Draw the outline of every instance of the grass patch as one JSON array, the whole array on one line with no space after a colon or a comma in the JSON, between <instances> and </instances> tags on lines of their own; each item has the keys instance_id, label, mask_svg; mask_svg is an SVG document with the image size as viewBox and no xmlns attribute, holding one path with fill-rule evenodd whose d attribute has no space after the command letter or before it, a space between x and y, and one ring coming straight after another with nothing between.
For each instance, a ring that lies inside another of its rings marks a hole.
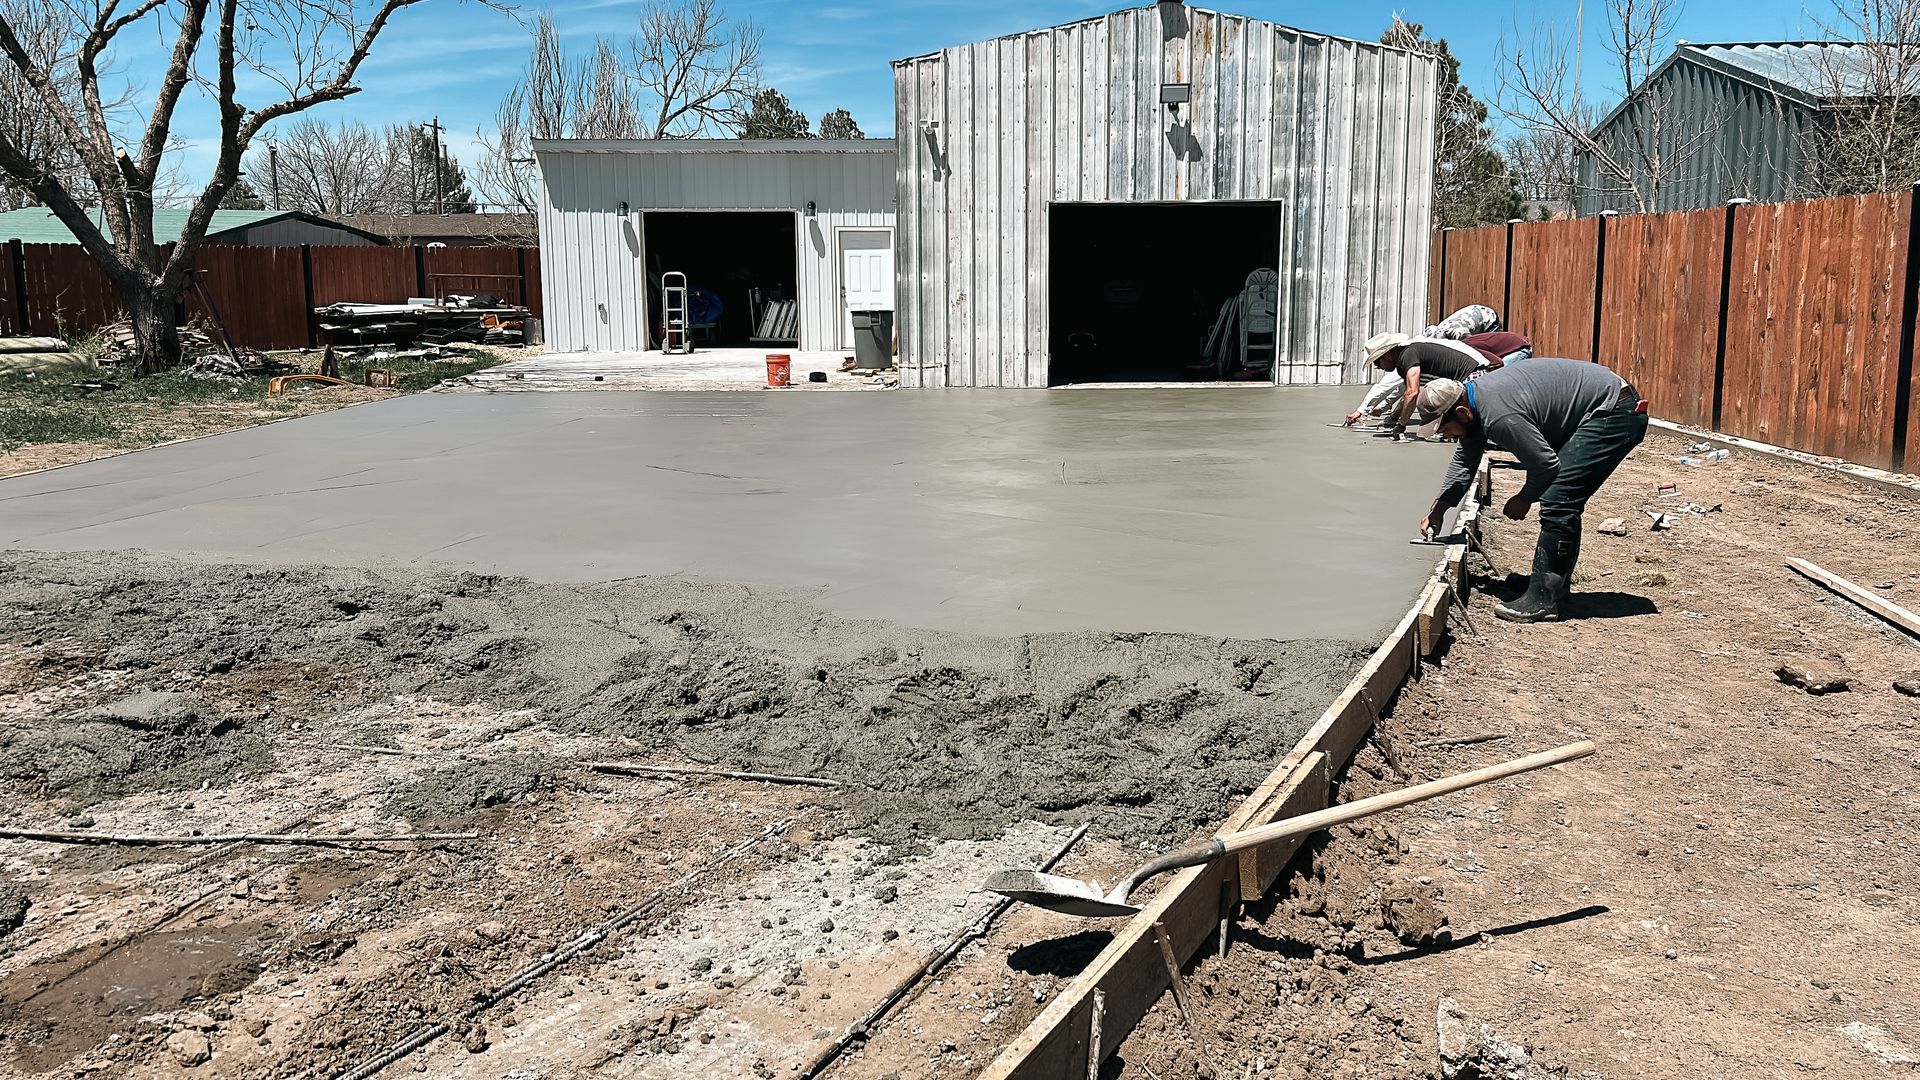
<instances>
[{"instance_id":1,"label":"grass patch","mask_svg":"<svg viewBox=\"0 0 1920 1080\"><path fill-rule=\"evenodd\" d=\"M122 436L123 430L100 410L71 403L35 404L17 403L8 395L0 395L0 451L9 451L30 444L73 442L114 442Z\"/></svg>"},{"instance_id":2,"label":"grass patch","mask_svg":"<svg viewBox=\"0 0 1920 1080\"><path fill-rule=\"evenodd\" d=\"M94 371L67 371L31 379L18 375L0 376L0 453L42 444L85 443L131 448L193 435L210 433L367 400L367 392L333 388L269 395L265 377L234 381L194 378L176 371L139 378L129 370L105 369ZM376 359L342 356L340 373L349 383L362 384L369 367L394 371L399 393L426 390L442 381L500 364L501 358L489 352L450 353L446 360L399 356ZM315 352L279 354L278 358L309 372L317 371L322 356ZM111 384L111 389L88 390L81 383Z\"/></svg>"}]
</instances>

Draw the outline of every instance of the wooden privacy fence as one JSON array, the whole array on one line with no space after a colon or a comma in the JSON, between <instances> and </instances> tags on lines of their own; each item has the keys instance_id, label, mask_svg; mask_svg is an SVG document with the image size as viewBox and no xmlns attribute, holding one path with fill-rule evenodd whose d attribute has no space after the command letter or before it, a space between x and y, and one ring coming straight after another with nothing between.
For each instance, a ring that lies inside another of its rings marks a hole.
<instances>
[{"instance_id":1,"label":"wooden privacy fence","mask_svg":"<svg viewBox=\"0 0 1920 1080\"><path fill-rule=\"evenodd\" d=\"M484 293L541 311L538 249L526 248L450 248L380 246L256 247L209 245L202 247L195 262L205 300L191 288L184 299L183 317L216 316L206 308L209 301L238 346L259 349L305 348L320 343L312 308L340 302L399 303L413 297L436 298L451 293ZM0 247L0 333L80 337L120 319L122 309L104 273L79 245L25 244L15 241Z\"/></svg>"},{"instance_id":2,"label":"wooden privacy fence","mask_svg":"<svg viewBox=\"0 0 1920 1080\"><path fill-rule=\"evenodd\" d=\"M1655 416L1728 434L1884 468L1907 469L1910 447L1920 446L1914 347L1920 252L1919 189L1903 192L1768 204L1737 202L1724 208L1682 213L1600 217L1443 231L1436 237L1430 292L1434 318L1467 303L1496 305L1511 328L1532 338L1537 355L1595 359L1628 377L1650 399Z\"/></svg>"}]
</instances>

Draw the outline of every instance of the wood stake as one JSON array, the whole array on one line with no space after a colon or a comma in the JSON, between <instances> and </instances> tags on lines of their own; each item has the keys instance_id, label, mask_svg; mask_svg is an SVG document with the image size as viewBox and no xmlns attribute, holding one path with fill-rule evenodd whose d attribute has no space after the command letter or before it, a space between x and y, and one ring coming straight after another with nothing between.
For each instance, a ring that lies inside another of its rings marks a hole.
<instances>
[{"instance_id":1,"label":"wood stake","mask_svg":"<svg viewBox=\"0 0 1920 1080\"><path fill-rule=\"evenodd\" d=\"M1467 735L1436 738L1422 741L1415 744L1419 748L1426 749L1470 745L1508 738L1508 733L1481 733Z\"/></svg>"},{"instance_id":2,"label":"wood stake","mask_svg":"<svg viewBox=\"0 0 1920 1080\"><path fill-rule=\"evenodd\" d=\"M1920 616L1875 594L1844 578L1802 559L1789 559L1787 565L1797 572L1914 635L1920 637Z\"/></svg>"},{"instance_id":3,"label":"wood stake","mask_svg":"<svg viewBox=\"0 0 1920 1080\"><path fill-rule=\"evenodd\" d=\"M1102 1048L1102 1030L1104 1021L1106 994L1101 990L1096 988L1093 993L1093 998L1089 1039L1089 1059L1087 1071L1087 1080L1098 1080L1103 1057Z\"/></svg>"},{"instance_id":4,"label":"wood stake","mask_svg":"<svg viewBox=\"0 0 1920 1080\"><path fill-rule=\"evenodd\" d=\"M478 833L410 833L385 835L327 834L222 834L193 836L134 834L112 834L64 831L43 831L0 828L0 839L30 840L57 843L133 845L137 846L200 845L237 843L319 845L433 841L474 840L480 838Z\"/></svg>"},{"instance_id":5,"label":"wood stake","mask_svg":"<svg viewBox=\"0 0 1920 1080\"><path fill-rule=\"evenodd\" d=\"M766 783L835 788L842 787L841 782L822 778L727 770L687 766L683 767L605 762L595 762L588 765L591 770L615 775L660 775L664 776L683 775L710 776L754 781Z\"/></svg>"},{"instance_id":6,"label":"wood stake","mask_svg":"<svg viewBox=\"0 0 1920 1080\"><path fill-rule=\"evenodd\" d=\"M1211 1058L1194 1017L1189 1007L1183 978L1163 922L1155 921L1154 928L1160 951L1168 970L1171 991L1178 1011L1194 1043L1197 1057L1211 1069ZM1218 1069L1212 1069L1213 1075L1218 1075Z\"/></svg>"}]
</instances>

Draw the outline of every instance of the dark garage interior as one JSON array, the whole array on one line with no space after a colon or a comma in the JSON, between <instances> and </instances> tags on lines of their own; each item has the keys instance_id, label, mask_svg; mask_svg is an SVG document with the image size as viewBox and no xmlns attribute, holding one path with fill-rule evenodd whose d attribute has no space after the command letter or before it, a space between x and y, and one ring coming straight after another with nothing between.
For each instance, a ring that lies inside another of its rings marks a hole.
<instances>
[{"instance_id":1,"label":"dark garage interior","mask_svg":"<svg viewBox=\"0 0 1920 1080\"><path fill-rule=\"evenodd\" d=\"M1269 274L1249 283L1250 274L1277 270L1282 223L1280 203L1189 204L1053 204L1050 225L1050 385L1096 382L1197 381L1270 378L1277 325L1273 302L1278 280Z\"/></svg>"},{"instance_id":2,"label":"dark garage interior","mask_svg":"<svg viewBox=\"0 0 1920 1080\"><path fill-rule=\"evenodd\" d=\"M662 275L674 271L686 273L694 346L744 346L763 343L791 344L797 340L796 277L797 258L795 214L789 211L715 212L649 212L643 214L644 244L652 345L661 346L663 316Z\"/></svg>"}]
</instances>

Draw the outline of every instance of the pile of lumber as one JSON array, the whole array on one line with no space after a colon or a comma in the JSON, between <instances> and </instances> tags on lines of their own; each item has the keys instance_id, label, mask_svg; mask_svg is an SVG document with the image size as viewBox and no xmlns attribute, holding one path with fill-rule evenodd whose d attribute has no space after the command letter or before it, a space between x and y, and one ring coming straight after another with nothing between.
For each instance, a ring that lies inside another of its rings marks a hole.
<instances>
[{"instance_id":1,"label":"pile of lumber","mask_svg":"<svg viewBox=\"0 0 1920 1080\"><path fill-rule=\"evenodd\" d=\"M399 304L338 303L314 309L323 340L332 344L408 344L416 341L434 346L460 342L505 345L521 343L524 323L530 312L524 307L503 304L486 297L448 297L449 303L411 302Z\"/></svg>"}]
</instances>

